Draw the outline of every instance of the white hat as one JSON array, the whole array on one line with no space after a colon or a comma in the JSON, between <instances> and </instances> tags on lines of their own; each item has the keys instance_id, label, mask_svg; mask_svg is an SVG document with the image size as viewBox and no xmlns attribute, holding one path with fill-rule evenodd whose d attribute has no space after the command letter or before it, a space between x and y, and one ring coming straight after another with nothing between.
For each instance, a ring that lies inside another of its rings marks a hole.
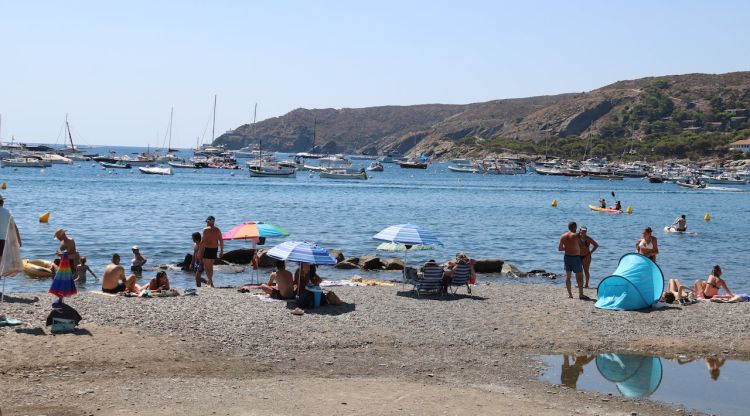
<instances>
[{"instance_id":1,"label":"white hat","mask_svg":"<svg viewBox=\"0 0 750 416\"><path fill-rule=\"evenodd\" d=\"M139 248L137 245L133 245L135 246L132 246L132 250L136 251L140 249Z\"/></svg>"}]
</instances>

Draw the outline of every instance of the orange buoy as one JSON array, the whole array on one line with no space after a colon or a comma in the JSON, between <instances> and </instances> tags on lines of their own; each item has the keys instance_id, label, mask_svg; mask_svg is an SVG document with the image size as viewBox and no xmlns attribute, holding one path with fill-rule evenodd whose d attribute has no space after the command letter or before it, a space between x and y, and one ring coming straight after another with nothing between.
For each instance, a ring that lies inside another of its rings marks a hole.
<instances>
[{"instance_id":1,"label":"orange buoy","mask_svg":"<svg viewBox=\"0 0 750 416\"><path fill-rule=\"evenodd\" d=\"M50 216L50 212L48 211L44 213L39 217L39 222L42 223L48 223L49 218Z\"/></svg>"}]
</instances>

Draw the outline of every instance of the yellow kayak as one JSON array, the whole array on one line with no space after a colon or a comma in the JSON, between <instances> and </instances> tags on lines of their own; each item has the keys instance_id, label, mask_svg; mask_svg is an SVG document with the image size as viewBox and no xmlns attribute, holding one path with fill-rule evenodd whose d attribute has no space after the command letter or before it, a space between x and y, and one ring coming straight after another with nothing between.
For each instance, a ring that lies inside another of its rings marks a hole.
<instances>
[{"instance_id":1,"label":"yellow kayak","mask_svg":"<svg viewBox=\"0 0 750 416\"><path fill-rule=\"evenodd\" d=\"M24 272L29 276L33 278L43 278L54 277L55 273L53 270L54 264L53 262L44 260L36 259L23 259L22 261Z\"/></svg>"},{"instance_id":2,"label":"yellow kayak","mask_svg":"<svg viewBox=\"0 0 750 416\"><path fill-rule=\"evenodd\" d=\"M592 205L589 205L589 208L594 211L600 212L604 212L614 214L619 214L623 213L623 211L612 208L603 208Z\"/></svg>"}]
</instances>

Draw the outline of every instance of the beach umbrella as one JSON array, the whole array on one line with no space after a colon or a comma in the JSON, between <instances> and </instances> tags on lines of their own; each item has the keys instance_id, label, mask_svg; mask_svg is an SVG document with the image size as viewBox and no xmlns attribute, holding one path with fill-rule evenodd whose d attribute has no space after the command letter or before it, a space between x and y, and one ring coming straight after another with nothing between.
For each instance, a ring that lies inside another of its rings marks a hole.
<instances>
[{"instance_id":1,"label":"beach umbrella","mask_svg":"<svg viewBox=\"0 0 750 416\"><path fill-rule=\"evenodd\" d=\"M60 298L75 295L77 292L74 281L68 253L64 252L50 288L48 292Z\"/></svg>"},{"instance_id":2,"label":"beach umbrella","mask_svg":"<svg viewBox=\"0 0 750 416\"><path fill-rule=\"evenodd\" d=\"M255 256L257 243L259 238L276 237L282 237L290 235L287 231L276 225L262 222L250 221L246 221L226 232L222 236L222 240L244 240L251 239L253 243L253 255ZM257 264L254 258L253 265L253 270L257 271ZM251 275L251 282L253 281L253 277Z\"/></svg>"},{"instance_id":3,"label":"beach umbrella","mask_svg":"<svg viewBox=\"0 0 750 416\"><path fill-rule=\"evenodd\" d=\"M416 246L428 246L443 245L434 234L416 225L410 224L401 224L387 227L372 237L377 240L400 244L404 246L404 258L403 283L406 281L406 275L407 253Z\"/></svg>"},{"instance_id":4,"label":"beach umbrella","mask_svg":"<svg viewBox=\"0 0 750 416\"><path fill-rule=\"evenodd\" d=\"M234 240L251 239L255 240L261 237L284 237L290 235L287 231L275 225L262 222L246 221L221 235L223 240Z\"/></svg>"},{"instance_id":5,"label":"beach umbrella","mask_svg":"<svg viewBox=\"0 0 750 416\"><path fill-rule=\"evenodd\" d=\"M7 278L15 275L23 271L23 265L20 252L20 245L16 233L16 225L12 215L8 223L5 245L2 260L0 260L0 278L2 278L2 291L0 294L0 304L4 303L5 286L5 282ZM20 321L5 317L0 316L0 322L4 324L9 324L13 325L20 324Z\"/></svg>"},{"instance_id":6,"label":"beach umbrella","mask_svg":"<svg viewBox=\"0 0 750 416\"><path fill-rule=\"evenodd\" d=\"M325 248L318 246L314 243L294 241L287 241L274 247L267 253L270 257L275 258L280 260L317 265L333 265L338 264L336 260ZM298 295L300 288L298 284Z\"/></svg>"},{"instance_id":7,"label":"beach umbrella","mask_svg":"<svg viewBox=\"0 0 750 416\"><path fill-rule=\"evenodd\" d=\"M398 251L404 251L408 250L411 251L432 250L436 248L432 245L413 245L408 248L404 244L392 242L385 242L378 245L377 250L384 251L389 251L393 252Z\"/></svg>"}]
</instances>

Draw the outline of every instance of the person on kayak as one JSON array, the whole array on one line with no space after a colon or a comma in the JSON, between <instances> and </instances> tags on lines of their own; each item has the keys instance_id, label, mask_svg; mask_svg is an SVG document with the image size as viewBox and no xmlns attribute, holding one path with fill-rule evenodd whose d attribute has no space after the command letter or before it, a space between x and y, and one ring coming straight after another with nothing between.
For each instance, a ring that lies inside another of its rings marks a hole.
<instances>
[{"instance_id":1,"label":"person on kayak","mask_svg":"<svg viewBox=\"0 0 750 416\"><path fill-rule=\"evenodd\" d=\"M686 216L687 215L683 214L673 222L672 227L677 231L683 232L687 231Z\"/></svg>"},{"instance_id":2,"label":"person on kayak","mask_svg":"<svg viewBox=\"0 0 750 416\"><path fill-rule=\"evenodd\" d=\"M621 206L621 202L619 200L617 201L616 202L614 208L616 210L620 210L620 211L622 210Z\"/></svg>"},{"instance_id":3,"label":"person on kayak","mask_svg":"<svg viewBox=\"0 0 750 416\"><path fill-rule=\"evenodd\" d=\"M607 208L606 200L603 198L599 200L600 206L600 208L605 209Z\"/></svg>"}]
</instances>

